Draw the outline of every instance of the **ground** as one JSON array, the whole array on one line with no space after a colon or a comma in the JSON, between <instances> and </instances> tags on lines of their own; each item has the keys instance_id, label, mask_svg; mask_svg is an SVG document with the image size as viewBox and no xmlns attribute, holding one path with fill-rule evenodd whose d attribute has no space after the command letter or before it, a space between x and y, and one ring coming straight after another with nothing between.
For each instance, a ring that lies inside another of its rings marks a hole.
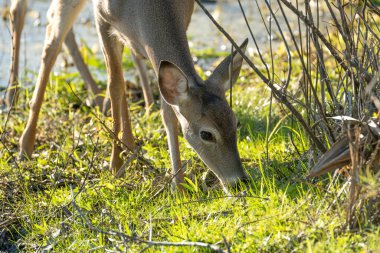
<instances>
[{"instance_id":1,"label":"ground","mask_svg":"<svg viewBox=\"0 0 380 253\"><path fill-rule=\"evenodd\" d=\"M180 136L182 158L186 167L186 193L180 194L172 191L170 185L170 162L165 133L160 117L159 106L155 104L147 114L136 92L131 98L130 109L134 133L141 147L137 158L129 160L130 154L126 153L127 168L125 177L116 180L108 170L112 136L109 132L112 119L104 116L87 102L88 96L81 79L73 69L60 69L51 76L39 122L37 140L33 157L28 161L17 161L18 141L25 124L32 87L23 88L18 105L9 115L5 113L0 115L2 139L0 153L0 251L10 252L25 251L84 252L124 251L171 252L206 252L221 251L230 252L380 252L380 227L364 221L363 226L355 230L347 230L346 223L347 184L343 176L329 175L313 180L304 179L310 169L312 156L309 151L309 140L301 128L271 97L270 90L245 66L232 94L232 107L241 123L238 132L238 146L244 167L251 176L251 181L238 190L231 189L229 193L224 192L215 178ZM88 48L82 48L86 53L86 59L92 70L96 69L101 75L106 73L102 58L92 54ZM207 61L218 62L220 53L211 51L207 54L192 51L199 56L207 55ZM135 71L126 52L124 67L129 73ZM203 78L208 70L198 67ZM24 82L32 83L36 80L32 79Z\"/></svg>"}]
</instances>

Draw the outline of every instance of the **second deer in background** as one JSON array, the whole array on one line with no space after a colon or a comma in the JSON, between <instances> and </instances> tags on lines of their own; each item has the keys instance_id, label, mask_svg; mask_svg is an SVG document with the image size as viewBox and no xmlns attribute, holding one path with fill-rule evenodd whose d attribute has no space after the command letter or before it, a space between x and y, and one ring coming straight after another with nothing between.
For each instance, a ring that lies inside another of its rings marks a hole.
<instances>
[{"instance_id":1,"label":"second deer in background","mask_svg":"<svg viewBox=\"0 0 380 253\"><path fill-rule=\"evenodd\" d=\"M10 21L12 36L12 58L10 69L9 85L6 94L5 103L9 110L17 101L19 85L19 58L22 31L24 26L28 2L27 0L13 0L10 9ZM74 33L71 28L64 41L64 44L67 48L88 90L94 97L94 101L95 105L102 109L104 113L109 109L109 103L104 99L104 95L98 87L82 57L75 39ZM146 107L148 108L154 102L151 88L150 88L145 66L143 63L141 58L137 57L132 54L132 58L137 68L142 88ZM50 8L47 15L48 22L52 22L54 12L52 8Z\"/></svg>"}]
</instances>

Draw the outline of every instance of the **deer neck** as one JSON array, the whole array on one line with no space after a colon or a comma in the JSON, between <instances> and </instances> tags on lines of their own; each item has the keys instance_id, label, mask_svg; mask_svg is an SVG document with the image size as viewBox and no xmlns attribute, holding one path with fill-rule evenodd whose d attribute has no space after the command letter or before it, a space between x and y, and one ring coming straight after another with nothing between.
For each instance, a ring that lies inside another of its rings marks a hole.
<instances>
[{"instance_id":1,"label":"deer neck","mask_svg":"<svg viewBox=\"0 0 380 253\"><path fill-rule=\"evenodd\" d=\"M129 45L137 55L142 55L150 60L157 75L160 61L168 61L177 65L185 74L190 79L199 79L196 73L190 52L186 35L186 31L194 8L194 0L120 0L106 1L94 0L96 10L101 18L106 22L111 24L114 29L114 33Z\"/></svg>"},{"instance_id":2,"label":"deer neck","mask_svg":"<svg viewBox=\"0 0 380 253\"><path fill-rule=\"evenodd\" d=\"M197 81L201 78L197 74L195 70L194 65L187 42L186 38L180 38L176 37L175 40L166 40L166 38L162 38L165 43L148 44L145 46L145 50L150 61L151 61L156 74L158 74L159 65L161 61L168 61L173 63L177 65L190 80Z\"/></svg>"},{"instance_id":3,"label":"deer neck","mask_svg":"<svg viewBox=\"0 0 380 253\"><path fill-rule=\"evenodd\" d=\"M140 29L146 54L149 59L152 63L156 74L158 74L158 68L161 61L168 61L177 65L189 79L199 79L194 67L193 59L190 53L186 32L193 10L193 1L180 1L182 3L177 3L178 1L168 0L170 1L162 1L168 3L157 6L149 11L150 13L149 21L146 20L143 25L149 25L150 20L154 22L153 27L146 27Z\"/></svg>"}]
</instances>

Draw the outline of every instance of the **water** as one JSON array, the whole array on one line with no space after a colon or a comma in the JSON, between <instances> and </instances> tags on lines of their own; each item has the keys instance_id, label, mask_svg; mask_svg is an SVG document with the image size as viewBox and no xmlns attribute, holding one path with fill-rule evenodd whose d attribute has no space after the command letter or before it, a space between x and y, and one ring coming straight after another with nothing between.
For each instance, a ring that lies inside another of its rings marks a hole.
<instances>
[{"instance_id":1,"label":"water","mask_svg":"<svg viewBox=\"0 0 380 253\"><path fill-rule=\"evenodd\" d=\"M38 71L44 38L46 23L46 14L50 1L42 0L29 1L28 11L22 37L20 59L20 79L25 81L34 73ZM190 25L188 31L188 35L190 39L190 46L196 48L206 48L213 47L219 50L229 50L230 45L227 40L216 28L200 8L196 8ZM219 1L215 4L205 4L208 9L218 21L232 36L240 44L245 38L250 37L249 31L242 15L237 1ZM83 40L92 48L98 48L98 39L95 28L92 11L92 7L89 2L86 7L78 19L74 27L75 33L78 41ZM0 21L0 87L6 87L8 82L11 45L11 38L8 21ZM262 50L267 50L269 45L269 38L255 2L256 1L242 0L243 5L254 35ZM259 6L263 13L265 22L268 21L269 12L265 7L264 2L259 2ZM254 45L251 38L248 48L250 52L254 52ZM296 26L296 20L291 14L290 19L291 24ZM3 1L5 2L1 8L1 13L5 8L6 3L11 1ZM62 59L59 58L55 68L58 68ZM283 25L283 20L280 16L279 20ZM279 42L274 41L275 44Z\"/></svg>"}]
</instances>

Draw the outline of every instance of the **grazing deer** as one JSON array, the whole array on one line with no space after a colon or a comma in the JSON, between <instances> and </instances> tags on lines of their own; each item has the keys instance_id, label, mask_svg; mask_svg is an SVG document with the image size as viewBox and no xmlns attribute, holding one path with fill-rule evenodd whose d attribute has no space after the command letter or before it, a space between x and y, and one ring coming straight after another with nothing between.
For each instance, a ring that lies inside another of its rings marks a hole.
<instances>
[{"instance_id":1,"label":"grazing deer","mask_svg":"<svg viewBox=\"0 0 380 253\"><path fill-rule=\"evenodd\" d=\"M178 186L183 180L178 139L178 122L180 123L185 138L209 168L214 172L224 185L233 185L246 178L240 159L237 147L236 127L237 121L225 98L225 92L229 87L230 72L233 83L237 81L243 58L235 52L224 60L207 80L203 81L195 71L186 36L186 30L190 21L194 6L194 0L93 0L96 25L106 63L108 78L108 91L110 96L113 122L113 131L117 137L121 131L121 140L113 140L110 168L115 174L123 162L120 156L123 147L133 151L135 147L128 110L122 67L122 57L123 45L127 44L137 57L150 59L158 79L159 90L162 97L161 106L162 117L167 135L174 178L173 182ZM20 141L20 157L30 157L35 140L37 121L50 71L65 38L87 0L53 0L51 8L53 13L52 19L48 26L38 79L30 105L29 119ZM248 41L245 41L240 49L245 50Z\"/></svg>"},{"instance_id":2,"label":"grazing deer","mask_svg":"<svg viewBox=\"0 0 380 253\"><path fill-rule=\"evenodd\" d=\"M12 0L10 11L10 20L12 35L12 58L10 70L9 87L6 93L5 104L9 108L17 102L18 86L19 58L21 34L24 25L27 7L27 0ZM86 85L89 92L93 94L95 98L94 99L95 105L99 106L105 112L108 110L107 103L103 104L103 97L100 90L97 86L86 65L78 48L73 31L71 28L64 41L64 43L73 59L74 62ZM149 107L153 102L153 97L147 76L145 66L142 61L142 59L132 55L132 58L138 70L141 85L143 89L143 93L146 107ZM50 8L48 14L48 21L51 22L53 18L53 14L52 12L54 8Z\"/></svg>"}]
</instances>

